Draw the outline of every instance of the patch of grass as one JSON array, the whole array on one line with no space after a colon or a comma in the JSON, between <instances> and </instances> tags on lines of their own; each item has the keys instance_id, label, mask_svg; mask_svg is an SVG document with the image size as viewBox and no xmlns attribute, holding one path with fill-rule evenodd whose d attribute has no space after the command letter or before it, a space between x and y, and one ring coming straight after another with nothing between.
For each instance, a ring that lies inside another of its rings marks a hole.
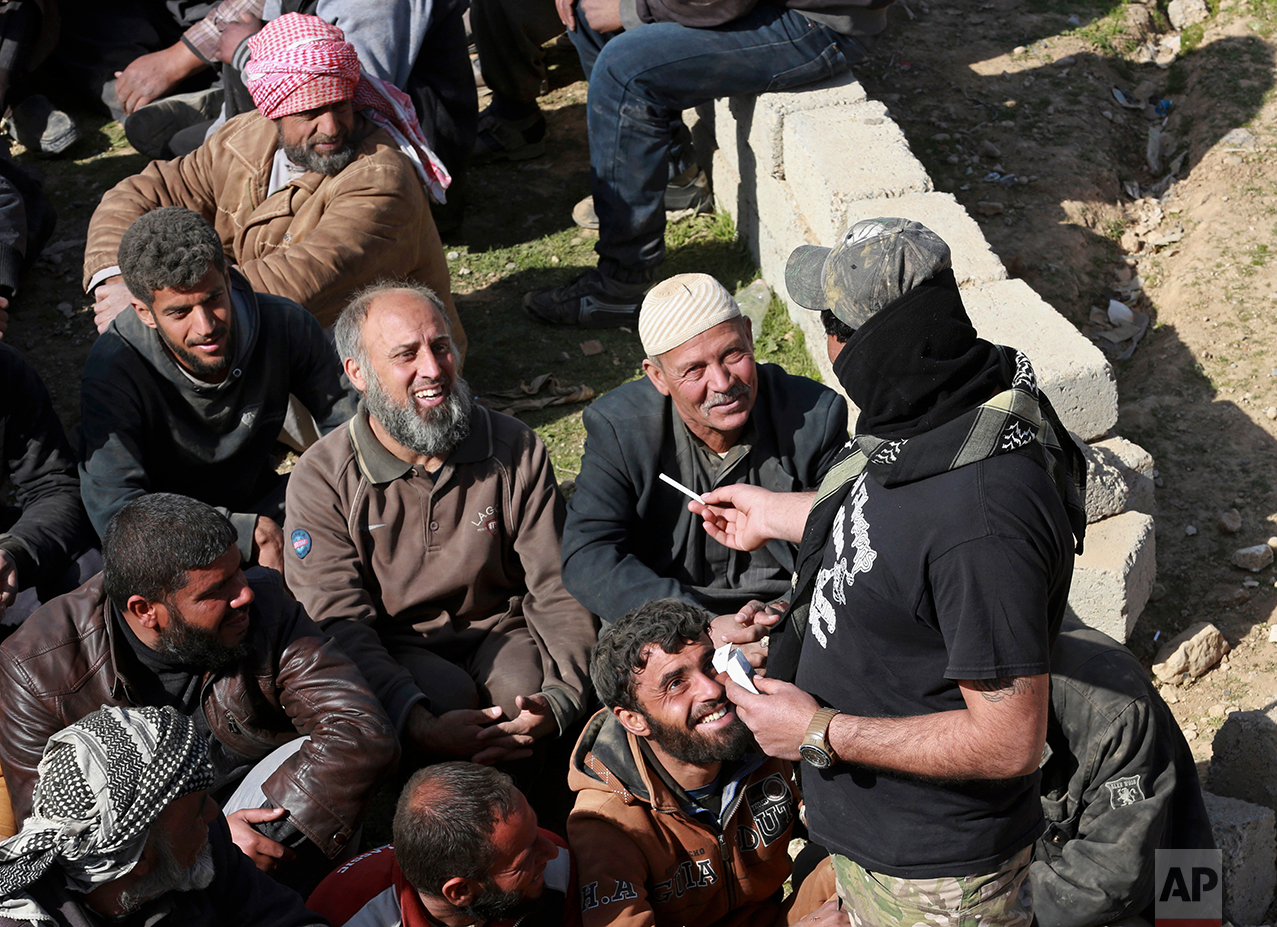
<instances>
[{"instance_id":1,"label":"patch of grass","mask_svg":"<svg viewBox=\"0 0 1277 927\"><path fill-rule=\"evenodd\" d=\"M1128 227L1129 221L1122 218L1113 218L1104 222L1103 226L1100 230L1102 235L1107 239L1114 242L1118 242Z\"/></svg>"},{"instance_id":2,"label":"patch of grass","mask_svg":"<svg viewBox=\"0 0 1277 927\"><path fill-rule=\"evenodd\" d=\"M1135 45L1134 41L1126 29L1125 2L1110 7L1106 13L1087 24L1074 29L1072 34L1093 46L1099 52L1114 59L1119 59Z\"/></svg>"},{"instance_id":3,"label":"patch of grass","mask_svg":"<svg viewBox=\"0 0 1277 927\"><path fill-rule=\"evenodd\" d=\"M803 332L794 325L781 299L774 295L762 327L762 335L756 343L756 356L759 361L778 364L791 374L803 376L820 381L820 375L812 358L808 353Z\"/></svg>"},{"instance_id":4,"label":"patch of grass","mask_svg":"<svg viewBox=\"0 0 1277 927\"><path fill-rule=\"evenodd\" d=\"M1201 47L1203 39L1205 35L1205 23L1200 23L1186 27L1181 34L1181 55L1186 55L1195 51Z\"/></svg>"}]
</instances>

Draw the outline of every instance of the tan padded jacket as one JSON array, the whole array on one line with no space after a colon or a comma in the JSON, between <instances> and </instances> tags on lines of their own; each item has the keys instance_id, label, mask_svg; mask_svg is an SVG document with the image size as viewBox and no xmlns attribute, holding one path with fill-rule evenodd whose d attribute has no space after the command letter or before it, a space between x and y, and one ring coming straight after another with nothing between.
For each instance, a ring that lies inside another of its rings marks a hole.
<instances>
[{"instance_id":1,"label":"tan padded jacket","mask_svg":"<svg viewBox=\"0 0 1277 927\"><path fill-rule=\"evenodd\" d=\"M429 285L444 300L459 356L464 356L467 340L452 300L449 271L424 188L414 168L385 132L360 119L355 134L362 132L356 160L334 177L308 171L269 197L267 193L278 136L275 125L255 111L231 119L193 153L171 161L154 161L139 174L126 178L105 194L90 222L84 268L85 288L96 272L116 265L119 239L135 219L154 208L173 205L188 207L213 223L228 254L257 291L290 298L313 313L326 328L331 325L354 291L381 278L405 279Z\"/></svg>"},{"instance_id":2,"label":"tan padded jacket","mask_svg":"<svg viewBox=\"0 0 1277 927\"><path fill-rule=\"evenodd\" d=\"M578 865L583 927L653 927L656 923L696 927L757 927L785 922L780 903L780 892L792 869L787 847L797 815L798 796L788 761L747 755L724 785L722 812L716 824L707 810L690 815L683 805L690 798L676 795L642 750L640 739L628 733L606 708L591 719L573 751L568 784L578 794L568 822L568 841Z\"/></svg>"}]
</instances>

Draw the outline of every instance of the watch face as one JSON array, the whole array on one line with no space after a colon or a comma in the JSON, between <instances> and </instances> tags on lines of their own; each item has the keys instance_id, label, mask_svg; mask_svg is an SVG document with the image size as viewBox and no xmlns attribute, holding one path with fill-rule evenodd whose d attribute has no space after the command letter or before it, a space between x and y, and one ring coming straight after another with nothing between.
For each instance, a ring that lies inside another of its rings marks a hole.
<instances>
[{"instance_id":1,"label":"watch face","mask_svg":"<svg viewBox=\"0 0 1277 927\"><path fill-rule=\"evenodd\" d=\"M803 759L814 767L820 769L825 769L832 765L831 757L823 750L816 746L808 744L804 744L800 746L800 754Z\"/></svg>"}]
</instances>

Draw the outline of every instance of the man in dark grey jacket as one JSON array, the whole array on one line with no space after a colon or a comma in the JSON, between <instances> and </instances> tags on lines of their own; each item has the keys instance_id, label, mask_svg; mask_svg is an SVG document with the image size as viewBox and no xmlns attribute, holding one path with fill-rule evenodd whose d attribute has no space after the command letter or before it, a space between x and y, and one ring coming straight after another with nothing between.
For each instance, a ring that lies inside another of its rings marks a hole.
<instances>
[{"instance_id":1,"label":"man in dark grey jacket","mask_svg":"<svg viewBox=\"0 0 1277 927\"><path fill-rule=\"evenodd\" d=\"M147 492L165 491L188 495L218 508L235 526L243 559L282 570L282 530L285 482L275 471L272 453L293 394L304 404L325 434L354 414L355 398L344 389L337 355L315 318L291 300L253 292L247 280L229 268L217 233L203 217L181 207L164 207L139 217L120 240L119 261L135 311L121 313L90 350L82 385L81 484L85 507L99 533L126 502Z\"/></svg>"},{"instance_id":2,"label":"man in dark grey jacket","mask_svg":"<svg viewBox=\"0 0 1277 927\"><path fill-rule=\"evenodd\" d=\"M773 366L755 364L749 324L725 289L707 274L677 275L655 287L645 301L638 330L648 357L642 364L647 377L615 389L585 410L587 439L575 493L570 500L563 542L563 583L578 600L608 624L650 599L675 598L730 617L752 600L770 601L788 592L794 561L793 546L778 540L750 553L733 551L710 538L687 508L687 499L659 477L666 475L700 493L731 483L746 483L784 492L814 489L847 441L847 403L831 389ZM722 620L717 620L714 641L721 644Z\"/></svg>"},{"instance_id":3,"label":"man in dark grey jacket","mask_svg":"<svg viewBox=\"0 0 1277 927\"><path fill-rule=\"evenodd\" d=\"M1116 641L1069 618L1055 642L1051 658L1051 708L1041 786L1047 829L1038 841L1030 873L1034 897L1034 912L1042 927L1093 927L1141 914L1151 922L1155 887L1155 850L1215 847L1191 751L1172 713L1135 657Z\"/></svg>"}]
</instances>

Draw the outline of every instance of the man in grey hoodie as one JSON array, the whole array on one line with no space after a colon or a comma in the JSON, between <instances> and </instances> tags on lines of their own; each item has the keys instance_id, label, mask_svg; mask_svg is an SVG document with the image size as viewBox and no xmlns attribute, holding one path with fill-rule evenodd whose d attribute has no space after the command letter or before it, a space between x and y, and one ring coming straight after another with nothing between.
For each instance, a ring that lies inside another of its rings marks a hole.
<instances>
[{"instance_id":1,"label":"man in grey hoodie","mask_svg":"<svg viewBox=\"0 0 1277 927\"><path fill-rule=\"evenodd\" d=\"M272 452L292 394L311 412L323 434L346 421L354 412L354 397L343 388L337 355L315 318L292 300L254 292L246 279L229 266L216 230L200 215L180 207L166 207L143 214L126 232L119 246L119 262L134 311L121 313L94 345L87 360L81 391L80 488L89 517L100 534L116 511L136 496L157 491L185 494L218 508L232 520L243 560L281 569L285 478L276 473Z\"/></svg>"}]
</instances>

